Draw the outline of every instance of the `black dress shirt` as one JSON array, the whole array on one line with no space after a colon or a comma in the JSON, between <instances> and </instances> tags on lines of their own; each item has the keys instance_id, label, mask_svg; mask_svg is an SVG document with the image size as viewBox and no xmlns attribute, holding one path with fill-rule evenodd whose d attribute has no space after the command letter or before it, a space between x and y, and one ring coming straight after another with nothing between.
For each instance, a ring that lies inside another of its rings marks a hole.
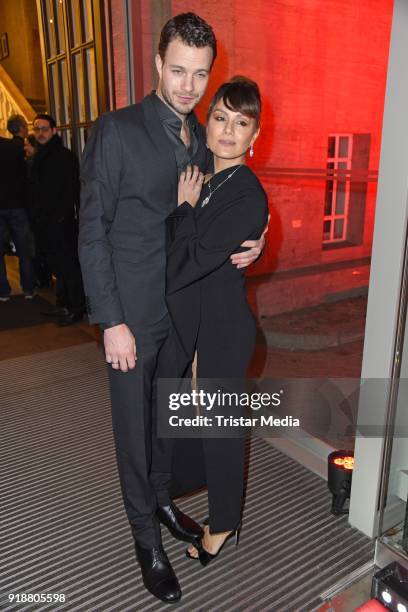
<instances>
[{"instance_id":1,"label":"black dress shirt","mask_svg":"<svg viewBox=\"0 0 408 612\"><path fill-rule=\"evenodd\" d=\"M191 161L197 151L198 145L198 140L196 132L198 124L198 120L193 112L187 118L187 123L190 134L190 146L187 148L181 138L180 135L182 124L181 120L170 107L165 104L157 94L153 98L155 109L159 117L164 130L174 150L175 154L178 172L178 178L188 164L191 164Z\"/></svg>"}]
</instances>

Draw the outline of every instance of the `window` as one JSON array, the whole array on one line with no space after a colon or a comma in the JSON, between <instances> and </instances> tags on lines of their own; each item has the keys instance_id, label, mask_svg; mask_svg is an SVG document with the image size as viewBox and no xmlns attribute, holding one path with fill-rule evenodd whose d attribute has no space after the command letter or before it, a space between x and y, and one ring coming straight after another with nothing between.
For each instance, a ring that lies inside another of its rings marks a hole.
<instances>
[{"instance_id":1,"label":"window","mask_svg":"<svg viewBox=\"0 0 408 612\"><path fill-rule=\"evenodd\" d=\"M338 134L329 136L328 145L327 172L328 176L326 183L323 229L323 244L342 242L346 240L349 202L350 194L350 183L347 179L347 170L351 170L352 157L353 137L351 134Z\"/></svg>"},{"instance_id":2,"label":"window","mask_svg":"<svg viewBox=\"0 0 408 612\"><path fill-rule=\"evenodd\" d=\"M65 145L80 153L85 144L90 125L106 107L104 62L102 52L102 42L100 22L102 18L100 4L97 0L39 0L38 4L42 27L42 49L47 82L49 111L56 119L59 131Z\"/></svg>"},{"instance_id":3,"label":"window","mask_svg":"<svg viewBox=\"0 0 408 612\"><path fill-rule=\"evenodd\" d=\"M371 138L371 134L353 134L341 133L339 134L330 134L328 138L327 173L324 207L323 224L323 248L328 248L361 244L363 236L367 186L369 157Z\"/></svg>"}]
</instances>

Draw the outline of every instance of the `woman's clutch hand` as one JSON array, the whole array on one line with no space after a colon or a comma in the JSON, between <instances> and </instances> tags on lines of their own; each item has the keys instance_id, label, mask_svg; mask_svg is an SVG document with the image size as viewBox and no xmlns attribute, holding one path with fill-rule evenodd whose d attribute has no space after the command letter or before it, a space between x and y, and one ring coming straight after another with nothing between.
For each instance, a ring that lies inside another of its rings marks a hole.
<instances>
[{"instance_id":1,"label":"woman's clutch hand","mask_svg":"<svg viewBox=\"0 0 408 612\"><path fill-rule=\"evenodd\" d=\"M189 166L181 173L178 188L178 205L188 202L193 207L195 207L198 201L201 191L204 179L203 173L199 170L198 166Z\"/></svg>"}]
</instances>

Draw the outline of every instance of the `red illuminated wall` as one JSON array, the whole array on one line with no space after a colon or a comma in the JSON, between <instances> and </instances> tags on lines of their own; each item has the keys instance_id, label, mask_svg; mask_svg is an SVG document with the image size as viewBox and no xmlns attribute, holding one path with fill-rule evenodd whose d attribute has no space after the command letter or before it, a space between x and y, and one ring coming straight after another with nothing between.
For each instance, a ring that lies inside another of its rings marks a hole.
<instances>
[{"instance_id":1,"label":"red illuminated wall","mask_svg":"<svg viewBox=\"0 0 408 612\"><path fill-rule=\"evenodd\" d=\"M263 97L262 133L255 147L254 166L268 193L272 215L266 252L250 273L263 277L252 282L256 285L258 311L268 314L320 302L327 294L339 293L367 285L368 281L376 190L376 183L368 183L363 240L359 245L326 250L322 248L322 230L325 181L321 180L281 179L270 175L277 168L324 169L326 163L328 134L338 132L371 134L369 169L378 170L387 62L393 0L244 0L175 0L165 3L138 1L143 20L138 24L141 40L141 55L147 58L143 63L143 86L145 94L154 84L151 67L152 39L157 38L159 28L153 7L165 4L170 14L194 10L213 25L219 44L219 53L206 97L197 112L203 120L209 98L220 83L238 72L258 81ZM350 263L336 270L335 262ZM124 3L114 0L118 6Z\"/></svg>"},{"instance_id":2,"label":"red illuminated wall","mask_svg":"<svg viewBox=\"0 0 408 612\"><path fill-rule=\"evenodd\" d=\"M120 108L128 104L127 79L127 63L125 37L125 23L124 4L123 0L110 0L110 17L110 21L114 70L113 69L114 79L115 100L116 108Z\"/></svg>"}]
</instances>

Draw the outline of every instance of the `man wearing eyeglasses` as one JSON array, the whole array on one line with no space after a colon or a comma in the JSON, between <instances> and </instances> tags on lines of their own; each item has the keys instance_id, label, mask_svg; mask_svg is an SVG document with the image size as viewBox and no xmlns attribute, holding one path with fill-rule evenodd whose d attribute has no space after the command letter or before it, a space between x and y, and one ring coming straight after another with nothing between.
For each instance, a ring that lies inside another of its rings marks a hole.
<instances>
[{"instance_id":1,"label":"man wearing eyeglasses","mask_svg":"<svg viewBox=\"0 0 408 612\"><path fill-rule=\"evenodd\" d=\"M84 312L84 298L81 275L77 253L79 192L79 164L76 155L64 146L57 132L55 118L46 114L38 114L33 121L33 129L38 146L38 151L34 157L30 179L30 198L37 248L45 254L49 268L57 279L56 294L56 307L47 314L55 316L57 325L62 326L70 325L80 320Z\"/></svg>"}]
</instances>

